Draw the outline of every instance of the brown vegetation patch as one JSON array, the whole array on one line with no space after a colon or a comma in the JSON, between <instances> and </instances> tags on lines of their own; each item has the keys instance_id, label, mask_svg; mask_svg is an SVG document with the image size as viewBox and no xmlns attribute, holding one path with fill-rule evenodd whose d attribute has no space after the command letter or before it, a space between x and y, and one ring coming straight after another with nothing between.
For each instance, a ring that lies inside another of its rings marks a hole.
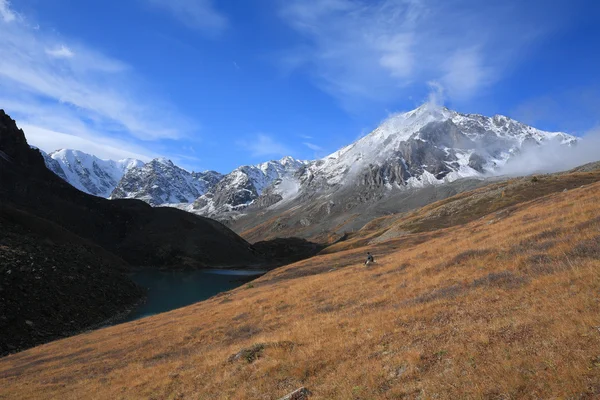
<instances>
[{"instance_id":1,"label":"brown vegetation patch","mask_svg":"<svg viewBox=\"0 0 600 400\"><path fill-rule=\"evenodd\" d=\"M468 286L457 284L452 285L440 288L416 297L412 299L405 302L407 304L419 304L426 303L438 300L445 299L453 298L461 294L464 294Z\"/></svg>"},{"instance_id":2,"label":"brown vegetation patch","mask_svg":"<svg viewBox=\"0 0 600 400\"><path fill-rule=\"evenodd\" d=\"M600 259L600 236L596 236L596 237L586 240L579 242L568 254L575 257L582 257L587 258Z\"/></svg>"},{"instance_id":3,"label":"brown vegetation patch","mask_svg":"<svg viewBox=\"0 0 600 400\"><path fill-rule=\"evenodd\" d=\"M503 271L499 272L495 272L491 273L485 276L474 280L471 286L475 288L482 287L498 287L503 288L514 289L522 286L528 283L529 281L526 277L518 276L513 273L509 271Z\"/></svg>"},{"instance_id":4,"label":"brown vegetation patch","mask_svg":"<svg viewBox=\"0 0 600 400\"><path fill-rule=\"evenodd\" d=\"M254 336L260 333L263 330L259 327L254 325L248 324L239 326L233 327L228 328L225 332L226 337L231 341L240 341L249 339Z\"/></svg>"},{"instance_id":5,"label":"brown vegetation patch","mask_svg":"<svg viewBox=\"0 0 600 400\"><path fill-rule=\"evenodd\" d=\"M599 217L595 217L583 222L576 225L574 229L581 230L587 229L591 227L595 228L600 229L600 215Z\"/></svg>"},{"instance_id":6,"label":"brown vegetation patch","mask_svg":"<svg viewBox=\"0 0 600 400\"><path fill-rule=\"evenodd\" d=\"M531 276L551 274L558 272L565 269L565 265L563 261L555 257L542 252L541 254L535 254L528 257L519 265L519 270L520 270Z\"/></svg>"},{"instance_id":7,"label":"brown vegetation patch","mask_svg":"<svg viewBox=\"0 0 600 400\"><path fill-rule=\"evenodd\" d=\"M492 254L498 254L498 251L493 249L482 249L470 249L462 252L457 255L451 259L447 261L440 263L433 269L438 272L444 269L450 268L456 266L462 265L474 259L481 258L488 256Z\"/></svg>"},{"instance_id":8,"label":"brown vegetation patch","mask_svg":"<svg viewBox=\"0 0 600 400\"><path fill-rule=\"evenodd\" d=\"M255 344L250 347L241 349L240 351L232 355L228 358L228 362L234 362L242 360L250 364L263 356L265 349L271 348L275 348L282 349L286 351L292 351L296 345L296 344L290 341L281 341L283 342L263 343L259 343Z\"/></svg>"}]
</instances>

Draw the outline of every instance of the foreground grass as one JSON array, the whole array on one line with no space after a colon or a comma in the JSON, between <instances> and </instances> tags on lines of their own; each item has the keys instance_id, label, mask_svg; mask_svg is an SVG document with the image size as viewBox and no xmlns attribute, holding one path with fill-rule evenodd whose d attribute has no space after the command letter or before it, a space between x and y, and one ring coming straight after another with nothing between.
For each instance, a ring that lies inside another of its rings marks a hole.
<instances>
[{"instance_id":1,"label":"foreground grass","mask_svg":"<svg viewBox=\"0 0 600 400\"><path fill-rule=\"evenodd\" d=\"M462 225L403 234L388 241L374 240L367 246L319 256L279 269L246 286L180 310L62 340L0 359L0 398L39 399L123 398L186 399L276 399L302 385L312 390L314 399L481 398L599 398L600 388L600 182L515 205L506 212L489 214ZM367 248L375 253L377 264L367 269L361 265Z\"/></svg>"}]
</instances>

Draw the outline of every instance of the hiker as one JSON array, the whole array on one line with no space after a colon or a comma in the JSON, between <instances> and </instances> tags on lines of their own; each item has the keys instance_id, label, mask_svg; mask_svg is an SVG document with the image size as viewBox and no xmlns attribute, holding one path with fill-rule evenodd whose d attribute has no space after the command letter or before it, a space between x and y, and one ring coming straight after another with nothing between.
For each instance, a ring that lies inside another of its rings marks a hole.
<instances>
[{"instance_id":1,"label":"hiker","mask_svg":"<svg viewBox=\"0 0 600 400\"><path fill-rule=\"evenodd\" d=\"M369 251L368 253L367 251L367 260L366 258L365 266L367 266L372 263L374 263L374 258Z\"/></svg>"}]
</instances>

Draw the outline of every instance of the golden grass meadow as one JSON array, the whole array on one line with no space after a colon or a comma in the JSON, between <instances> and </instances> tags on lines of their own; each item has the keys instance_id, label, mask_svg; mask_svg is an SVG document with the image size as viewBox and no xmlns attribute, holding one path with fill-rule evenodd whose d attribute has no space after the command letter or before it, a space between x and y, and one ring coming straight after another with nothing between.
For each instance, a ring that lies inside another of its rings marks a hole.
<instances>
[{"instance_id":1,"label":"golden grass meadow","mask_svg":"<svg viewBox=\"0 0 600 400\"><path fill-rule=\"evenodd\" d=\"M379 219L313 258L280 268L246 285L185 308L60 340L0 359L0 399L277 399L303 385L312 392L310 399L600 399L600 185L597 171L556 177L546 176L522 184L520 190L493 186L457 196L410 213ZM377 262L368 268L363 265L366 250L374 254ZM447 205L467 199L478 199L453 208ZM542 189L551 184L555 191Z\"/></svg>"}]
</instances>

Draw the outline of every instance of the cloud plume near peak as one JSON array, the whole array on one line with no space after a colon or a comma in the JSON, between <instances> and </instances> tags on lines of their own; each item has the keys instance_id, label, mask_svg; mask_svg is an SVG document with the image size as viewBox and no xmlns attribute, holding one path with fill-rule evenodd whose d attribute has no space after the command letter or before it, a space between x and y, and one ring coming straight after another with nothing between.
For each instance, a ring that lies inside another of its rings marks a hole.
<instances>
[{"instance_id":1,"label":"cloud plume near peak","mask_svg":"<svg viewBox=\"0 0 600 400\"><path fill-rule=\"evenodd\" d=\"M569 145L561 144L559 141L551 140L544 144L524 147L518 155L510 159L507 164L498 170L498 175L521 176L539 173L551 173L569 170L587 163L600 161L600 127L591 130L575 142Z\"/></svg>"},{"instance_id":2,"label":"cloud plume near peak","mask_svg":"<svg viewBox=\"0 0 600 400\"><path fill-rule=\"evenodd\" d=\"M280 0L280 17L304 39L302 46L292 49L282 61L287 70L305 70L318 87L339 100L343 105L351 108L357 102L369 101L379 103L402 98L403 89L414 89L415 84L422 88L428 81L437 81L447 89L446 96L457 101L468 100L499 80L507 69L519 61L521 53L537 40L558 27L567 19L561 11L567 4L542 5L538 2L519 2L512 0L501 2L483 2L476 0Z\"/></svg>"}]
</instances>

